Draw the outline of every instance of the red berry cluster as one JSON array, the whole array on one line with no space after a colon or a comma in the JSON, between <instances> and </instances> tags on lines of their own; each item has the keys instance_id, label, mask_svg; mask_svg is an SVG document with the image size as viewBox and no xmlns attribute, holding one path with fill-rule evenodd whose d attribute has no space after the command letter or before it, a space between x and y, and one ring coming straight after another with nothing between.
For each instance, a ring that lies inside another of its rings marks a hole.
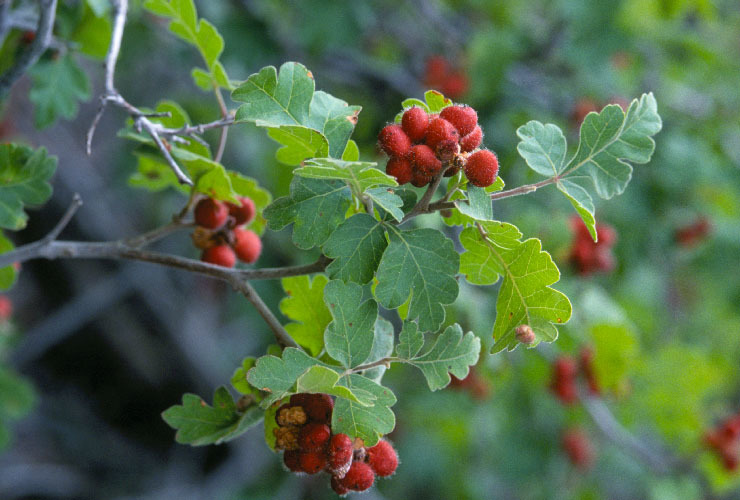
<instances>
[{"instance_id":1,"label":"red berry cluster","mask_svg":"<svg viewBox=\"0 0 740 500\"><path fill-rule=\"evenodd\" d=\"M242 197L239 205L228 202L224 202L211 198L204 198L197 203L194 212L195 223L198 226L192 235L193 245L202 250L201 261L230 268L235 266L237 259L250 264L255 262L261 254L262 244L258 235L244 226L253 220L256 213L255 204L250 198Z\"/></svg>"},{"instance_id":2,"label":"red berry cluster","mask_svg":"<svg viewBox=\"0 0 740 500\"><path fill-rule=\"evenodd\" d=\"M580 275L585 276L598 271L608 272L614 269L616 263L611 249L615 243L617 238L616 232L611 226L596 224L598 242L594 242L586 226L578 215L571 216L570 225L574 236L569 255L569 261L573 264Z\"/></svg>"},{"instance_id":3,"label":"red berry cluster","mask_svg":"<svg viewBox=\"0 0 740 500\"><path fill-rule=\"evenodd\" d=\"M460 379L451 374L451 381L449 386L454 389L463 390L467 390L473 398L480 401L488 399L491 391L490 383L478 373L477 369L471 368L468 375L464 378Z\"/></svg>"},{"instance_id":4,"label":"red berry cluster","mask_svg":"<svg viewBox=\"0 0 740 500\"><path fill-rule=\"evenodd\" d=\"M588 435L580 428L574 427L565 431L562 437L562 447L572 464L581 469L587 469L593 464L595 457L595 453Z\"/></svg>"},{"instance_id":5,"label":"red berry cluster","mask_svg":"<svg viewBox=\"0 0 740 500\"><path fill-rule=\"evenodd\" d=\"M695 221L676 230L674 237L677 244L687 248L695 246L707 237L711 230L711 224L707 218L702 216L696 219Z\"/></svg>"},{"instance_id":6,"label":"red berry cluster","mask_svg":"<svg viewBox=\"0 0 740 500\"><path fill-rule=\"evenodd\" d=\"M714 429L707 432L704 436L705 444L719 456L725 469L729 471L736 471L740 462L740 412L727 418L718 426Z\"/></svg>"},{"instance_id":7,"label":"red berry cluster","mask_svg":"<svg viewBox=\"0 0 740 500\"><path fill-rule=\"evenodd\" d=\"M290 397L290 402L281 406L275 416L278 427L273 431L276 438L276 449L284 450L283 460L286 467L296 473L315 474L324 470L331 475L331 487L338 495L344 495L351 491L365 491L373 485L376 476L386 477L394 473L398 464L398 458L395 450L388 441L382 440L372 447L364 447L361 440L353 440L346 434L332 434L330 426L334 402L330 396L325 394L297 394Z\"/></svg>"},{"instance_id":8,"label":"red berry cluster","mask_svg":"<svg viewBox=\"0 0 740 500\"><path fill-rule=\"evenodd\" d=\"M451 67L446 58L437 54L427 59L425 67L424 83L427 87L438 90L445 95L453 99L457 99L467 92L469 85L468 78L462 70Z\"/></svg>"},{"instance_id":9,"label":"red berry cluster","mask_svg":"<svg viewBox=\"0 0 740 500\"><path fill-rule=\"evenodd\" d=\"M0 322L5 322L9 320L12 314L13 306L11 300L5 295L0 295Z\"/></svg>"},{"instance_id":10,"label":"red berry cluster","mask_svg":"<svg viewBox=\"0 0 740 500\"><path fill-rule=\"evenodd\" d=\"M571 405L578 401L577 380L579 373L585 378L590 393L596 395L600 394L601 390L597 380L593 366L594 352L589 348L585 348L581 350L578 361L568 356L562 356L556 359L552 366L552 376L550 388L557 398L564 404Z\"/></svg>"},{"instance_id":11,"label":"red berry cluster","mask_svg":"<svg viewBox=\"0 0 740 500\"><path fill-rule=\"evenodd\" d=\"M476 150L482 142L482 131L479 125L476 111L472 107L461 105L447 106L438 114L429 114L420 107L409 108L403 114L401 124L390 124L383 128L379 135L379 146L390 157L385 171L396 178L399 184L410 183L417 187L425 186L442 173L446 176L453 176L462 168L471 184L481 187L486 187L493 183L498 173L498 160L495 154L488 150Z\"/></svg>"}]
</instances>

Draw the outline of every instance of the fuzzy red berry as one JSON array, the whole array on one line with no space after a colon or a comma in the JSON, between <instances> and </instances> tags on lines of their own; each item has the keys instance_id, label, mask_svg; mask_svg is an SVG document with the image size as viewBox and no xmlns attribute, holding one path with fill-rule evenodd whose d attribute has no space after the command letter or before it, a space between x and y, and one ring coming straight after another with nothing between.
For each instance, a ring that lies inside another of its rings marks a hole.
<instances>
[{"instance_id":1,"label":"fuzzy red berry","mask_svg":"<svg viewBox=\"0 0 740 500\"><path fill-rule=\"evenodd\" d=\"M442 163L436 156L433 150L428 146L423 144L412 146L409 156L411 162L414 170L420 172L423 176L431 178L438 173L442 167Z\"/></svg>"},{"instance_id":2,"label":"fuzzy red berry","mask_svg":"<svg viewBox=\"0 0 740 500\"><path fill-rule=\"evenodd\" d=\"M353 441L348 435L341 433L332 436L328 446L329 466L336 476L343 477L346 473L352 461L353 455Z\"/></svg>"},{"instance_id":3,"label":"fuzzy red berry","mask_svg":"<svg viewBox=\"0 0 740 500\"><path fill-rule=\"evenodd\" d=\"M324 423L330 423L334 404L333 399L327 394L312 394L306 400L303 407L309 419L315 422Z\"/></svg>"},{"instance_id":4,"label":"fuzzy red berry","mask_svg":"<svg viewBox=\"0 0 740 500\"><path fill-rule=\"evenodd\" d=\"M234 249L236 256L242 261L248 263L254 263L260 256L262 248L261 240L257 234L250 230L249 230L238 227L233 229L234 240L235 238Z\"/></svg>"},{"instance_id":5,"label":"fuzzy red berry","mask_svg":"<svg viewBox=\"0 0 740 500\"><path fill-rule=\"evenodd\" d=\"M397 182L401 185L405 184L411 181L413 175L411 162L405 157L391 157L386 166L386 173L396 178Z\"/></svg>"},{"instance_id":6,"label":"fuzzy red berry","mask_svg":"<svg viewBox=\"0 0 740 500\"><path fill-rule=\"evenodd\" d=\"M331 430L327 425L316 422L311 422L301 428L298 439L299 445L303 450L310 451L318 451L323 449L327 444L331 436Z\"/></svg>"},{"instance_id":7,"label":"fuzzy red berry","mask_svg":"<svg viewBox=\"0 0 740 500\"><path fill-rule=\"evenodd\" d=\"M398 465L398 457L396 451L389 442L385 440L381 440L374 446L367 450L368 456L368 462L373 471L379 476L384 477L392 475L395 471Z\"/></svg>"},{"instance_id":8,"label":"fuzzy red berry","mask_svg":"<svg viewBox=\"0 0 740 500\"><path fill-rule=\"evenodd\" d=\"M298 450L285 450L283 456L283 462L286 467L293 472L303 472L300 461L301 452Z\"/></svg>"},{"instance_id":9,"label":"fuzzy red berry","mask_svg":"<svg viewBox=\"0 0 740 500\"><path fill-rule=\"evenodd\" d=\"M428 185L432 179L431 177L425 175L422 171L418 169L414 169L414 170L411 182L412 185L418 188Z\"/></svg>"},{"instance_id":10,"label":"fuzzy red berry","mask_svg":"<svg viewBox=\"0 0 740 500\"><path fill-rule=\"evenodd\" d=\"M341 481L342 485L350 490L357 491L364 491L370 488L374 484L375 475L371 467L367 463L356 461L355 460L345 476Z\"/></svg>"},{"instance_id":11,"label":"fuzzy red berry","mask_svg":"<svg viewBox=\"0 0 740 500\"><path fill-rule=\"evenodd\" d=\"M428 127L425 143L434 151L441 142L446 140L459 141L459 133L451 123L440 117L431 120Z\"/></svg>"},{"instance_id":12,"label":"fuzzy red berry","mask_svg":"<svg viewBox=\"0 0 740 500\"><path fill-rule=\"evenodd\" d=\"M0 295L0 321L7 321L11 317L13 308L11 300L5 295Z\"/></svg>"},{"instance_id":13,"label":"fuzzy red berry","mask_svg":"<svg viewBox=\"0 0 740 500\"><path fill-rule=\"evenodd\" d=\"M230 215L235 218L236 225L241 225L250 223L254 218L256 213L256 209L254 201L247 197L239 197L240 202L239 204L227 203Z\"/></svg>"},{"instance_id":14,"label":"fuzzy red berry","mask_svg":"<svg viewBox=\"0 0 740 500\"><path fill-rule=\"evenodd\" d=\"M206 249L202 252L201 259L202 261L213 264L229 268L233 267L236 263L236 255L230 246L226 245L216 245Z\"/></svg>"},{"instance_id":15,"label":"fuzzy red berry","mask_svg":"<svg viewBox=\"0 0 740 500\"><path fill-rule=\"evenodd\" d=\"M226 221L229 211L225 204L217 200L210 198L206 198L199 201L196 206L194 212L195 223L199 226L211 229L216 229L222 226Z\"/></svg>"},{"instance_id":16,"label":"fuzzy red berry","mask_svg":"<svg viewBox=\"0 0 740 500\"><path fill-rule=\"evenodd\" d=\"M332 476L330 481L331 487L336 494L340 496L343 496L350 492L349 488L345 487L342 483L342 478L336 476Z\"/></svg>"},{"instance_id":17,"label":"fuzzy red berry","mask_svg":"<svg viewBox=\"0 0 740 500\"><path fill-rule=\"evenodd\" d=\"M492 184L496 178L498 171L498 160L495 154L488 150L480 150L470 155L466 163L464 170L469 182L474 185L480 187L486 187Z\"/></svg>"},{"instance_id":18,"label":"fuzzy red berry","mask_svg":"<svg viewBox=\"0 0 740 500\"><path fill-rule=\"evenodd\" d=\"M413 142L419 142L423 140L426 134L429 123L429 117L424 109L417 107L412 107L404 112L402 119L402 129L411 140Z\"/></svg>"},{"instance_id":19,"label":"fuzzy red berry","mask_svg":"<svg viewBox=\"0 0 740 500\"><path fill-rule=\"evenodd\" d=\"M470 106L455 105L444 108L440 113L440 118L444 119L451 123L457 130L460 136L463 137L467 135L473 131L477 125L478 119L476 111Z\"/></svg>"},{"instance_id":20,"label":"fuzzy red berry","mask_svg":"<svg viewBox=\"0 0 740 500\"><path fill-rule=\"evenodd\" d=\"M378 141L382 150L391 157L396 156L398 157L403 156L408 152L411 147L411 141L400 125L392 124L383 128L379 134Z\"/></svg>"},{"instance_id":21,"label":"fuzzy red berry","mask_svg":"<svg viewBox=\"0 0 740 500\"><path fill-rule=\"evenodd\" d=\"M471 132L460 139L460 146L462 152L471 152L477 148L481 144L483 135L480 126L476 126Z\"/></svg>"},{"instance_id":22,"label":"fuzzy red berry","mask_svg":"<svg viewBox=\"0 0 740 500\"><path fill-rule=\"evenodd\" d=\"M327 464L327 459L325 453L318 451L301 451L299 460L302 471L310 474L314 474L319 472L325 468Z\"/></svg>"},{"instance_id":23,"label":"fuzzy red berry","mask_svg":"<svg viewBox=\"0 0 740 500\"><path fill-rule=\"evenodd\" d=\"M448 162L454 158L460 151L460 147L458 142L454 140L444 140L438 144L435 152L437 157L440 160L444 162Z\"/></svg>"},{"instance_id":24,"label":"fuzzy red berry","mask_svg":"<svg viewBox=\"0 0 740 500\"><path fill-rule=\"evenodd\" d=\"M587 468L593 463L594 457L594 452L587 435L580 429L574 428L566 431L563 436L562 441L562 445L571 463L580 468Z\"/></svg>"}]
</instances>

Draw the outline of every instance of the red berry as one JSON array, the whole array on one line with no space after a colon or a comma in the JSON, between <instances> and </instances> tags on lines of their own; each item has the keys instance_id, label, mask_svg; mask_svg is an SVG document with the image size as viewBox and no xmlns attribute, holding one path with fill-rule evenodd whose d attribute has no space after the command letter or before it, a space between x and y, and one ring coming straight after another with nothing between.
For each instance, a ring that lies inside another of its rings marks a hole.
<instances>
[{"instance_id":1,"label":"red berry","mask_svg":"<svg viewBox=\"0 0 740 500\"><path fill-rule=\"evenodd\" d=\"M225 204L217 200L210 198L206 198L199 201L196 206L194 212L195 221L197 225L210 229L216 229L222 226L226 221L229 211Z\"/></svg>"},{"instance_id":2,"label":"red berry","mask_svg":"<svg viewBox=\"0 0 740 500\"><path fill-rule=\"evenodd\" d=\"M364 491L373 486L375 475L369 464L363 462L355 461L345 476L341 481L342 485L350 490L357 491Z\"/></svg>"},{"instance_id":3,"label":"red berry","mask_svg":"<svg viewBox=\"0 0 740 500\"><path fill-rule=\"evenodd\" d=\"M229 245L215 245L204 250L201 256L201 260L205 262L229 268L233 267L236 263L236 255Z\"/></svg>"},{"instance_id":4,"label":"red berry","mask_svg":"<svg viewBox=\"0 0 740 500\"><path fill-rule=\"evenodd\" d=\"M333 399L327 394L311 394L309 398L306 398L303 408L310 420L321 423L330 423L334 404Z\"/></svg>"},{"instance_id":5,"label":"red berry","mask_svg":"<svg viewBox=\"0 0 740 500\"><path fill-rule=\"evenodd\" d=\"M462 96L467 92L469 85L468 77L463 72L458 71L448 74L441 86L440 90L448 97L452 99L456 99Z\"/></svg>"},{"instance_id":6,"label":"red berry","mask_svg":"<svg viewBox=\"0 0 740 500\"><path fill-rule=\"evenodd\" d=\"M227 203L230 215L234 218L237 225L249 224L254 218L256 213L256 209L254 201L247 197L240 197L240 204Z\"/></svg>"},{"instance_id":7,"label":"red berry","mask_svg":"<svg viewBox=\"0 0 740 500\"><path fill-rule=\"evenodd\" d=\"M477 148L481 144L483 135L480 126L476 126L471 132L460 139L460 146L462 152L470 152Z\"/></svg>"},{"instance_id":8,"label":"red berry","mask_svg":"<svg viewBox=\"0 0 740 500\"><path fill-rule=\"evenodd\" d=\"M409 156L414 171L418 171L425 177L431 178L441 170L442 164L433 151L428 145L420 144L412 147Z\"/></svg>"},{"instance_id":9,"label":"red berry","mask_svg":"<svg viewBox=\"0 0 740 500\"><path fill-rule=\"evenodd\" d=\"M237 257L242 261L250 264L255 262L261 254L262 246L261 240L257 234L250 230L249 230L238 227L233 229L233 234L235 239L234 248Z\"/></svg>"},{"instance_id":10,"label":"red berry","mask_svg":"<svg viewBox=\"0 0 740 500\"><path fill-rule=\"evenodd\" d=\"M283 461L285 465L290 471L295 472L303 472L300 461L301 452L298 450L285 450L283 456Z\"/></svg>"},{"instance_id":11,"label":"red berry","mask_svg":"<svg viewBox=\"0 0 740 500\"><path fill-rule=\"evenodd\" d=\"M444 162L448 162L454 158L460 151L460 148L458 142L454 140L445 140L440 142L437 146L436 151L436 157Z\"/></svg>"},{"instance_id":12,"label":"red berry","mask_svg":"<svg viewBox=\"0 0 740 500\"><path fill-rule=\"evenodd\" d=\"M422 171L418 169L414 169L412 177L411 184L417 188L425 186L431 182L432 178L425 175Z\"/></svg>"},{"instance_id":13,"label":"red berry","mask_svg":"<svg viewBox=\"0 0 740 500\"><path fill-rule=\"evenodd\" d=\"M480 150L470 155L467 161L464 170L469 182L474 185L480 187L486 187L492 184L496 178L498 171L498 160L495 154L488 150Z\"/></svg>"},{"instance_id":14,"label":"red berry","mask_svg":"<svg viewBox=\"0 0 740 500\"><path fill-rule=\"evenodd\" d=\"M348 435L341 433L332 436L328 447L329 463L330 468L334 471L338 471L341 473L336 475L343 476L351 463L353 455L353 444L352 440Z\"/></svg>"},{"instance_id":15,"label":"red berry","mask_svg":"<svg viewBox=\"0 0 740 500\"><path fill-rule=\"evenodd\" d=\"M459 133L451 123L440 117L431 120L428 127L425 142L434 152L441 141L452 140L457 142L459 139Z\"/></svg>"},{"instance_id":16,"label":"red berry","mask_svg":"<svg viewBox=\"0 0 740 500\"><path fill-rule=\"evenodd\" d=\"M477 125L478 119L476 111L470 106L455 105L444 108L440 113L440 117L451 123L457 130L461 137L464 137L473 131Z\"/></svg>"},{"instance_id":17,"label":"red berry","mask_svg":"<svg viewBox=\"0 0 740 500\"><path fill-rule=\"evenodd\" d=\"M336 476L332 476L330 481L331 487L336 494L340 496L346 495L350 490L342 484L341 478Z\"/></svg>"},{"instance_id":18,"label":"red berry","mask_svg":"<svg viewBox=\"0 0 740 500\"><path fill-rule=\"evenodd\" d=\"M5 295L0 295L0 321L7 321L11 317L13 308L11 300Z\"/></svg>"},{"instance_id":19,"label":"red berry","mask_svg":"<svg viewBox=\"0 0 740 500\"><path fill-rule=\"evenodd\" d=\"M374 446L367 450L368 456L368 462L373 471L379 476L384 477L392 475L395 471L398 465L398 457L396 451L389 442L385 440L381 440Z\"/></svg>"},{"instance_id":20,"label":"red berry","mask_svg":"<svg viewBox=\"0 0 740 500\"><path fill-rule=\"evenodd\" d=\"M571 462L576 466L580 468L587 468L593 463L594 457L594 452L589 439L583 431L577 428L573 428L566 431L563 436L562 443L563 447Z\"/></svg>"},{"instance_id":21,"label":"red berry","mask_svg":"<svg viewBox=\"0 0 740 500\"><path fill-rule=\"evenodd\" d=\"M412 107L404 112L402 119L402 129L411 140L413 142L419 142L423 140L426 134L429 122L429 118L426 112L422 108L416 107Z\"/></svg>"},{"instance_id":22,"label":"red berry","mask_svg":"<svg viewBox=\"0 0 740 500\"><path fill-rule=\"evenodd\" d=\"M327 464L327 459L325 453L318 451L302 451L300 454L300 466L303 471L309 474L314 474L319 472L325 468Z\"/></svg>"},{"instance_id":23,"label":"red berry","mask_svg":"<svg viewBox=\"0 0 740 500\"><path fill-rule=\"evenodd\" d=\"M298 439L299 444L302 449L308 451L318 451L323 449L327 444L331 436L331 430L327 425L315 422L311 422L301 428Z\"/></svg>"},{"instance_id":24,"label":"red berry","mask_svg":"<svg viewBox=\"0 0 740 500\"><path fill-rule=\"evenodd\" d=\"M411 181L413 173L410 161L405 157L391 157L386 166L386 173L396 178L397 182L401 185L405 184Z\"/></svg>"},{"instance_id":25,"label":"red berry","mask_svg":"<svg viewBox=\"0 0 740 500\"><path fill-rule=\"evenodd\" d=\"M291 396L289 402L290 406L298 406L305 407L307 403L311 398L312 394L308 393L299 393Z\"/></svg>"},{"instance_id":26,"label":"red berry","mask_svg":"<svg viewBox=\"0 0 740 500\"><path fill-rule=\"evenodd\" d=\"M562 356L555 360L553 367L555 375L561 377L573 377L577 374L578 368L576 362L570 357L566 356Z\"/></svg>"},{"instance_id":27,"label":"red berry","mask_svg":"<svg viewBox=\"0 0 740 500\"><path fill-rule=\"evenodd\" d=\"M395 156L400 157L405 155L411 147L411 142L409 138L399 125L391 124L383 128L379 134L378 138L380 147L387 154L392 157Z\"/></svg>"},{"instance_id":28,"label":"red berry","mask_svg":"<svg viewBox=\"0 0 740 500\"><path fill-rule=\"evenodd\" d=\"M617 239L617 234L613 227L609 226L601 225L597 225L597 233L598 243L607 246L613 246ZM590 239L590 233L589 236Z\"/></svg>"},{"instance_id":29,"label":"red berry","mask_svg":"<svg viewBox=\"0 0 740 500\"><path fill-rule=\"evenodd\" d=\"M424 81L426 85L433 87L439 88L444 80L446 79L449 71L449 66L446 59L442 56L438 55L437 56L433 56L427 59L425 67L425 76Z\"/></svg>"}]
</instances>

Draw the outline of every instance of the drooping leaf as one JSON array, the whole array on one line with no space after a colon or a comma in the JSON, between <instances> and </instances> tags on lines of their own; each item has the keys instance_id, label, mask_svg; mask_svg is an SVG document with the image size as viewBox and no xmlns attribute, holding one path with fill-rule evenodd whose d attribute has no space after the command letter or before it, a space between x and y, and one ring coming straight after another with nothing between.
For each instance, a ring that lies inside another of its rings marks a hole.
<instances>
[{"instance_id":1,"label":"drooping leaf","mask_svg":"<svg viewBox=\"0 0 740 500\"><path fill-rule=\"evenodd\" d=\"M46 149L42 147L36 150L11 143L0 145L0 228L15 230L24 229L28 217L24 210L26 205L40 205L46 202L52 194L52 188L48 181L55 171L57 163L56 157L47 155Z\"/></svg>"},{"instance_id":2,"label":"drooping leaf","mask_svg":"<svg viewBox=\"0 0 740 500\"><path fill-rule=\"evenodd\" d=\"M44 128L50 126L59 118L72 119L77 115L79 102L88 100L90 96L90 86L87 76L75 61L70 53L55 60L44 60L39 62L29 71L33 84L28 97L34 105L34 121L37 128Z\"/></svg>"},{"instance_id":3,"label":"drooping leaf","mask_svg":"<svg viewBox=\"0 0 740 500\"><path fill-rule=\"evenodd\" d=\"M518 128L516 133L521 140L516 147L519 153L531 169L544 176L554 176L560 174L564 169L567 150L567 144L566 139L559 127L553 124L544 124L534 120Z\"/></svg>"},{"instance_id":4,"label":"drooping leaf","mask_svg":"<svg viewBox=\"0 0 740 500\"><path fill-rule=\"evenodd\" d=\"M324 339L327 354L339 362L346 368L351 368L363 364L369 356L373 346L374 335L373 328L378 315L378 305L372 298L362 302L363 288L355 283L344 283L338 279L328 283L324 289L324 300L334 320L326 328Z\"/></svg>"},{"instance_id":5,"label":"drooping leaf","mask_svg":"<svg viewBox=\"0 0 740 500\"><path fill-rule=\"evenodd\" d=\"M374 337L372 349L365 363L372 363L389 357L393 354L394 340L394 327L390 322L378 316L374 326ZM374 381L379 383L387 368L384 364L363 372L366 377Z\"/></svg>"},{"instance_id":6,"label":"drooping leaf","mask_svg":"<svg viewBox=\"0 0 740 500\"><path fill-rule=\"evenodd\" d=\"M622 193L631 179L632 169L630 163L643 164L649 161L655 148L655 141L651 138L661 130L662 122L657 110L657 102L651 92L633 101L625 114L619 105L608 105L599 113L589 113L581 126L581 132L578 150L566 167L567 171L579 170L592 177L598 196L607 199Z\"/></svg>"},{"instance_id":7,"label":"drooping leaf","mask_svg":"<svg viewBox=\"0 0 740 500\"><path fill-rule=\"evenodd\" d=\"M285 328L297 343L308 350L312 355L317 356L324 347L324 331L332 319L331 315L324 302L324 288L328 281L327 277L322 274L317 274L312 281L307 275L283 278L282 284L287 296L279 304L280 311L294 322L286 324Z\"/></svg>"},{"instance_id":8,"label":"drooping leaf","mask_svg":"<svg viewBox=\"0 0 740 500\"><path fill-rule=\"evenodd\" d=\"M294 223L293 234L293 241L300 249L309 249L318 245L322 245L338 225L342 223L346 212L350 204L351 192L344 182L331 180L308 179L295 175L291 182L290 195L276 200L264 210L263 215L268 220L268 227L274 230L281 229L290 223Z\"/></svg>"},{"instance_id":9,"label":"drooping leaf","mask_svg":"<svg viewBox=\"0 0 740 500\"><path fill-rule=\"evenodd\" d=\"M169 426L177 430L175 439L179 443L200 446L210 444L219 444L233 440L258 423L263 417L264 411L255 405L249 407L243 412L238 411L235 402L225 387L219 387L214 394L213 406L209 406L203 399L194 394L183 394L182 405L176 405L169 408L162 413L162 417Z\"/></svg>"},{"instance_id":10,"label":"drooping leaf","mask_svg":"<svg viewBox=\"0 0 740 500\"><path fill-rule=\"evenodd\" d=\"M325 255L333 260L325 270L332 279L340 279L345 282L351 281L361 284L368 283L374 276L387 245L383 223L368 214L356 214L343 222L331 235L324 244L323 249Z\"/></svg>"},{"instance_id":11,"label":"drooping leaf","mask_svg":"<svg viewBox=\"0 0 740 500\"><path fill-rule=\"evenodd\" d=\"M332 432L337 433L344 433L350 436L363 439L365 446L372 446L376 444L381 436L392 431L395 426L395 416L390 408L397 401L391 390L359 374L353 374L342 378L341 383L347 386L351 391L363 390L372 394L377 398L372 406L364 406L342 398L337 399L335 405L332 416Z\"/></svg>"},{"instance_id":12,"label":"drooping leaf","mask_svg":"<svg viewBox=\"0 0 740 500\"><path fill-rule=\"evenodd\" d=\"M300 349L292 348L285 348L282 353L282 358L270 355L260 357L253 368L248 371L247 379L250 384L262 391L269 393L261 402L261 406L265 408L289 395L298 378L312 366L321 364L317 359L313 358Z\"/></svg>"},{"instance_id":13,"label":"drooping leaf","mask_svg":"<svg viewBox=\"0 0 740 500\"><path fill-rule=\"evenodd\" d=\"M450 382L450 372L461 380L468 375L469 367L477 362L481 347L480 339L471 332L464 334L461 328L457 323L446 328L442 334L438 336L435 343L427 352L420 356L406 359L406 362L420 369L424 375L431 391L435 391L446 387ZM421 332L408 329L408 340L403 348L411 352L419 342L423 342L423 336Z\"/></svg>"},{"instance_id":14,"label":"drooping leaf","mask_svg":"<svg viewBox=\"0 0 740 500\"><path fill-rule=\"evenodd\" d=\"M459 269L459 256L450 240L437 230L426 228L404 231L388 225L390 243L383 255L376 275L378 282L375 293L378 300L385 308L394 309L402 305L411 296L408 319L418 319L420 328L425 331L435 331L444 319L445 313L442 305L453 303L458 293L458 284L455 277Z\"/></svg>"},{"instance_id":15,"label":"drooping leaf","mask_svg":"<svg viewBox=\"0 0 740 500\"><path fill-rule=\"evenodd\" d=\"M403 198L397 194L395 189L386 187L378 187L376 188L371 188L366 190L365 193L373 201L377 208L381 209L394 218L396 221L401 222L404 216L404 207L405 203ZM409 190L400 190L401 194ZM417 199L414 195L414 201Z\"/></svg>"},{"instance_id":16,"label":"drooping leaf","mask_svg":"<svg viewBox=\"0 0 740 500\"><path fill-rule=\"evenodd\" d=\"M312 179L335 179L342 180L352 187L356 193L361 193L369 188L377 186L398 186L394 178L375 168L378 163L370 162L351 162L330 158L317 158L305 162L305 166L295 169L293 174Z\"/></svg>"},{"instance_id":17,"label":"drooping leaf","mask_svg":"<svg viewBox=\"0 0 740 500\"><path fill-rule=\"evenodd\" d=\"M503 278L497 301L497 312L493 332L495 343L492 349L493 353L506 349L513 350L519 343L515 337L515 328L522 324L527 324L534 330L536 338L534 346L541 341L551 342L557 338L557 329L555 325L567 322L571 314L571 303L565 295L549 286L557 282L560 276L559 270L548 253L543 251L539 240L533 238L520 242L521 234L514 226L493 221L480 224L480 228L467 228L460 234L460 241L467 251L461 257L461 269L469 281L480 284L490 284L496 282L501 274Z\"/></svg>"},{"instance_id":18,"label":"drooping leaf","mask_svg":"<svg viewBox=\"0 0 740 500\"><path fill-rule=\"evenodd\" d=\"M336 371L323 365L315 365L310 368L297 379L296 386L296 393L304 393L327 394L348 400L361 406L372 406L377 398L373 393L359 388L355 388L351 390L346 386L339 384L340 380L340 374Z\"/></svg>"},{"instance_id":19,"label":"drooping leaf","mask_svg":"<svg viewBox=\"0 0 740 500\"><path fill-rule=\"evenodd\" d=\"M557 188L566 196L581 218L588 229L595 242L597 240L596 225L594 214L595 211L592 198L587 191L583 187L569 179L562 179L556 183Z\"/></svg>"},{"instance_id":20,"label":"drooping leaf","mask_svg":"<svg viewBox=\"0 0 740 500\"><path fill-rule=\"evenodd\" d=\"M14 284L17 278L17 274L13 266L9 265L0 269L0 290L6 290L11 288ZM0 255L13 250L15 245L0 231Z\"/></svg>"}]
</instances>

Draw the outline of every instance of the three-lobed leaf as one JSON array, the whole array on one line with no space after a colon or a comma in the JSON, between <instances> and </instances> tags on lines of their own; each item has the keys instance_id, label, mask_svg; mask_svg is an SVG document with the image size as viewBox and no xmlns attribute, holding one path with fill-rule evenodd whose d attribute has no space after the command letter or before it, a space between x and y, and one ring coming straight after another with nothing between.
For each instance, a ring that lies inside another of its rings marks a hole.
<instances>
[{"instance_id":1,"label":"three-lobed leaf","mask_svg":"<svg viewBox=\"0 0 740 500\"><path fill-rule=\"evenodd\" d=\"M72 119L77 115L79 102L89 99L91 91L87 76L74 59L70 53L57 59L40 61L29 71L33 84L28 97L34 105L34 121L37 128L42 128L50 126L59 118Z\"/></svg>"},{"instance_id":2,"label":"three-lobed leaf","mask_svg":"<svg viewBox=\"0 0 740 500\"><path fill-rule=\"evenodd\" d=\"M374 333L373 329L378 315L378 305L372 298L362 302L363 290L360 285L353 283L344 283L338 279L328 283L324 289L324 300L333 318L332 322L327 326L324 337L325 348L328 355L337 361L346 368L352 368L360 365L366 361L372 350L374 339Z\"/></svg>"},{"instance_id":3,"label":"three-lobed leaf","mask_svg":"<svg viewBox=\"0 0 740 500\"><path fill-rule=\"evenodd\" d=\"M328 282L327 277L322 274L317 274L312 281L307 275L282 278L282 285L287 295L279 304L280 311L294 322L285 325L285 329L298 344L307 349L312 355L317 356L322 350L324 346L324 331L333 318L324 302L324 288Z\"/></svg>"},{"instance_id":4,"label":"three-lobed leaf","mask_svg":"<svg viewBox=\"0 0 740 500\"><path fill-rule=\"evenodd\" d=\"M56 170L57 160L55 156L48 156L46 149L42 147L35 150L28 147L10 143L0 145L0 228L18 230L25 227L28 217L23 208L28 205L40 205L46 202L52 194L52 188L48 181Z\"/></svg>"}]
</instances>

